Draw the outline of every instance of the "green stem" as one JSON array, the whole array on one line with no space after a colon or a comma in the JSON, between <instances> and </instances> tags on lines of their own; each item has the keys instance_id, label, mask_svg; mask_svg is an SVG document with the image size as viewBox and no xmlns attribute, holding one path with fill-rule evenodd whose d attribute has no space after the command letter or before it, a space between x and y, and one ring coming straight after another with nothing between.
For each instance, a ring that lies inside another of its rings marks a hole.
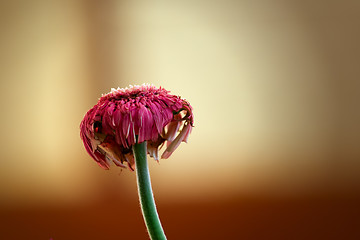
<instances>
[{"instance_id":1,"label":"green stem","mask_svg":"<svg viewBox=\"0 0 360 240\"><path fill-rule=\"evenodd\" d=\"M136 171L138 188L139 197L143 216L149 235L152 240L166 240L166 237L161 225L161 224L156 208L151 186L150 176L148 168L147 159L147 144L145 140L144 142L140 143L136 143L133 147L133 151L135 158Z\"/></svg>"}]
</instances>

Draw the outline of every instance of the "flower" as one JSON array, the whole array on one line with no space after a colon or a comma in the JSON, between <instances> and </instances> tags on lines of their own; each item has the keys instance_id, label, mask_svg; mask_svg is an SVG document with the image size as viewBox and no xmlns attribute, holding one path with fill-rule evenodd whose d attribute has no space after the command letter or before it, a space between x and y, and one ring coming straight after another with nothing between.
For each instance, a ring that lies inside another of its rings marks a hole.
<instances>
[{"instance_id":1,"label":"flower","mask_svg":"<svg viewBox=\"0 0 360 240\"><path fill-rule=\"evenodd\" d=\"M134 156L132 150L132 146L136 143L147 141L147 150L150 156L158 161L158 150L166 143L166 148L160 158L167 159L182 142L186 142L193 126L193 119L192 108L190 104L179 96L171 95L168 91L163 88L156 88L154 85L144 84L123 88L113 89L99 99L97 104L86 113L80 125L80 135L86 149L90 156L104 169L109 169L111 162L120 167L126 167L125 161L130 169L134 171Z\"/></svg>"}]
</instances>

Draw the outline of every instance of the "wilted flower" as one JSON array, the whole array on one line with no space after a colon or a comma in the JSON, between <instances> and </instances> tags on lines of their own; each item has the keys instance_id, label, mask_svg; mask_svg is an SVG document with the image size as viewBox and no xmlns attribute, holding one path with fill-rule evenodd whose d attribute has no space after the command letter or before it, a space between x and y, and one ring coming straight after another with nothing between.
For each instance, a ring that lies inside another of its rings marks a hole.
<instances>
[{"instance_id":1,"label":"wilted flower","mask_svg":"<svg viewBox=\"0 0 360 240\"><path fill-rule=\"evenodd\" d=\"M134 170L134 158L132 150L132 146L136 143L147 141L147 150L151 157L158 161L158 149L162 147L166 141L166 148L160 157L165 159L169 157L180 144L182 142L186 142L193 126L193 120L192 107L186 100L182 99L178 96L172 95L166 90L162 88L157 88L151 85L138 85L123 89L112 89L108 94L102 95L97 104L87 112L80 126L81 133L80 134L87 151L96 161L99 165L105 169L109 168L111 161L121 167L127 167L123 164L126 162L131 170Z\"/></svg>"}]
</instances>

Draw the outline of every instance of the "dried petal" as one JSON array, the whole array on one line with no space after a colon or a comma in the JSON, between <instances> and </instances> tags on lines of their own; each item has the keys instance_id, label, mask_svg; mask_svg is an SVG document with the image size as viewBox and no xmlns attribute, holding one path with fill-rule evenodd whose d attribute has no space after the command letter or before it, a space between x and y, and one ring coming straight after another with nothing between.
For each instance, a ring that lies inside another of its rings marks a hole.
<instances>
[{"instance_id":1,"label":"dried petal","mask_svg":"<svg viewBox=\"0 0 360 240\"><path fill-rule=\"evenodd\" d=\"M171 155L185 138L186 137L188 136L189 132L190 130L191 132L191 126L190 124L186 124L183 128L182 130L172 143L168 146L162 155L161 158L166 159L171 156Z\"/></svg>"}]
</instances>

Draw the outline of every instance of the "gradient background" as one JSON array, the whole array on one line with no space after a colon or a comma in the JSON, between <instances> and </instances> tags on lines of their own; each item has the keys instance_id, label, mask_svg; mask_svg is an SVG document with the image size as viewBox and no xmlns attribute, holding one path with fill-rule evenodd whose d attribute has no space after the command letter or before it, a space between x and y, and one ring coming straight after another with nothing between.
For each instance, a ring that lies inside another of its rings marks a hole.
<instances>
[{"instance_id":1,"label":"gradient background","mask_svg":"<svg viewBox=\"0 0 360 240\"><path fill-rule=\"evenodd\" d=\"M0 2L0 104L1 109L0 170L0 239L148 239L138 204L135 173L115 168L105 172L87 155L79 136L79 124L87 110L96 104L98 98L112 87L124 87L131 84L153 83L187 99L194 108L195 126L187 144L182 144L170 159L157 163L150 159L149 163L158 210L168 239L360 239L360 83L360 1L244 1L142 1L19 0Z\"/></svg>"}]
</instances>

